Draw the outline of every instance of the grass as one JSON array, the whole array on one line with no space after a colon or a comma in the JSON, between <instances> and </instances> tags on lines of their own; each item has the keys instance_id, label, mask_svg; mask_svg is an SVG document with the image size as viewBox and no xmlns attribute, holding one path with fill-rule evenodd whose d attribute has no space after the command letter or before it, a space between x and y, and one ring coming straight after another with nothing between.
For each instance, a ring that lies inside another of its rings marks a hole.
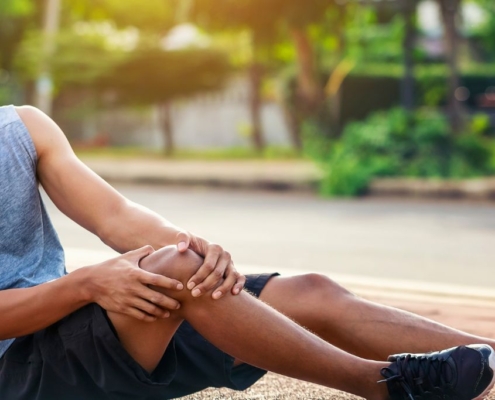
<instances>
[{"instance_id":1,"label":"grass","mask_svg":"<svg viewBox=\"0 0 495 400\"><path fill-rule=\"evenodd\" d=\"M187 150L185 149L178 149L172 156L168 156L160 149L153 149L138 147L108 147L76 148L76 154L81 157L99 157L121 159L137 158L179 160L206 160L210 161L229 160L295 160L303 158L294 148L270 146L264 149L261 153L249 148L202 149Z\"/></svg>"},{"instance_id":2,"label":"grass","mask_svg":"<svg viewBox=\"0 0 495 400\"><path fill-rule=\"evenodd\" d=\"M390 77L401 78L404 73L404 67L402 64L394 63L377 63L364 63L356 65L354 69L351 71L351 75L357 75L383 77ZM470 75L484 77L493 77L493 71L495 67L494 63L463 63L461 62L459 67L461 75ZM444 77L448 76L448 69L447 65L438 63L436 64L425 64L417 63L415 66L415 75L417 79L426 76L433 76Z\"/></svg>"}]
</instances>

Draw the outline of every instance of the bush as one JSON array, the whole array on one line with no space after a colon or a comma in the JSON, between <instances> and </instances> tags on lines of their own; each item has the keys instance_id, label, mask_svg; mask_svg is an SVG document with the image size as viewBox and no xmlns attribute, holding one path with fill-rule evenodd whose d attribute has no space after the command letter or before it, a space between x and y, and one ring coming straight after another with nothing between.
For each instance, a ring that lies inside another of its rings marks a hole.
<instances>
[{"instance_id":1,"label":"bush","mask_svg":"<svg viewBox=\"0 0 495 400\"><path fill-rule=\"evenodd\" d=\"M306 144L306 153L319 163L324 171L324 177L321 183L322 194L347 196L363 194L374 177L388 177L399 176L433 178L463 178L486 175L494 172L495 162L493 141L485 137L482 128L481 117L475 117L468 132L463 134L454 136L451 132L446 117L438 111L425 109L410 113L400 108L395 108L388 111L378 112L362 122L354 122L347 125L340 139L332 142L323 139L315 125L308 124L305 128Z\"/></svg>"}]
</instances>

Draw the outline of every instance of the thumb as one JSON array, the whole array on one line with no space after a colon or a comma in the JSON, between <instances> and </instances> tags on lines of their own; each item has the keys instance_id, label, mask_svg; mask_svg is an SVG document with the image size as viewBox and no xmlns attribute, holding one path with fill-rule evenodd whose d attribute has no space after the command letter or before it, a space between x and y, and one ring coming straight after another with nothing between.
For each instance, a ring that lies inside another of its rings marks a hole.
<instances>
[{"instance_id":1,"label":"thumb","mask_svg":"<svg viewBox=\"0 0 495 400\"><path fill-rule=\"evenodd\" d=\"M152 246L148 245L142 247L135 250L129 252L124 255L129 259L134 261L137 262L141 261L141 260L154 252L154 250Z\"/></svg>"},{"instance_id":2,"label":"thumb","mask_svg":"<svg viewBox=\"0 0 495 400\"><path fill-rule=\"evenodd\" d=\"M185 232L180 232L176 235L176 239L177 247L179 252L184 252L189 248L191 239L190 238L189 234Z\"/></svg>"}]
</instances>

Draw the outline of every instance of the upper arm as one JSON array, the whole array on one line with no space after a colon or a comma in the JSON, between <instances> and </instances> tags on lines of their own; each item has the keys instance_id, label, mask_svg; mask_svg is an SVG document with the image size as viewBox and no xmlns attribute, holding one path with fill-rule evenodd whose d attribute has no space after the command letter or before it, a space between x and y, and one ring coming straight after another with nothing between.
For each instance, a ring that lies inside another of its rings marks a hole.
<instances>
[{"instance_id":1,"label":"upper arm","mask_svg":"<svg viewBox=\"0 0 495 400\"><path fill-rule=\"evenodd\" d=\"M67 139L57 124L42 112L32 107L17 107L17 112L29 131L38 155L37 175L40 182L50 198L61 211L82 226L101 237L106 220L116 213L116 211L126 203L126 199L81 162L74 153Z\"/></svg>"}]
</instances>

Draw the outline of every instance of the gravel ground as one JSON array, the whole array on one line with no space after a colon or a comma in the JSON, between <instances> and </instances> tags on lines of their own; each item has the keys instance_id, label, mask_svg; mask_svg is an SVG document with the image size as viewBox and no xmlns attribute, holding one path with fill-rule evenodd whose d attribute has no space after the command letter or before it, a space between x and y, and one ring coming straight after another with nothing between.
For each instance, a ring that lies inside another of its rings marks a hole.
<instances>
[{"instance_id":1,"label":"gravel ground","mask_svg":"<svg viewBox=\"0 0 495 400\"><path fill-rule=\"evenodd\" d=\"M258 399L263 400L304 400L308 399L315 400L355 400L360 398L344 393L328 389L324 387L269 373L262 379L247 391L237 392L226 389L210 389L182 399L185 400L221 400L225 399L240 400ZM398 299L380 298L376 297L372 300L411 311L457 328L476 334L488 337L495 338L495 304L465 305L414 301L414 302ZM488 400L495 400L495 389L487 399Z\"/></svg>"},{"instance_id":2,"label":"gravel ground","mask_svg":"<svg viewBox=\"0 0 495 400\"><path fill-rule=\"evenodd\" d=\"M240 400L254 399L267 400L305 400L309 399L316 400L332 399L331 400L358 399L360 398L340 392L328 389L324 387L284 377L273 373L269 373L251 388L243 392L237 392L225 389L210 389L182 399L191 400L221 400L225 399Z\"/></svg>"},{"instance_id":3,"label":"gravel ground","mask_svg":"<svg viewBox=\"0 0 495 400\"><path fill-rule=\"evenodd\" d=\"M182 399L193 400L249 400L253 399L266 400L357 400L361 398L341 392L327 389L323 387L269 373L249 390L239 393L234 391L223 389L219 390L215 389L210 389ZM486 398L488 400L495 400L495 393Z\"/></svg>"}]
</instances>

